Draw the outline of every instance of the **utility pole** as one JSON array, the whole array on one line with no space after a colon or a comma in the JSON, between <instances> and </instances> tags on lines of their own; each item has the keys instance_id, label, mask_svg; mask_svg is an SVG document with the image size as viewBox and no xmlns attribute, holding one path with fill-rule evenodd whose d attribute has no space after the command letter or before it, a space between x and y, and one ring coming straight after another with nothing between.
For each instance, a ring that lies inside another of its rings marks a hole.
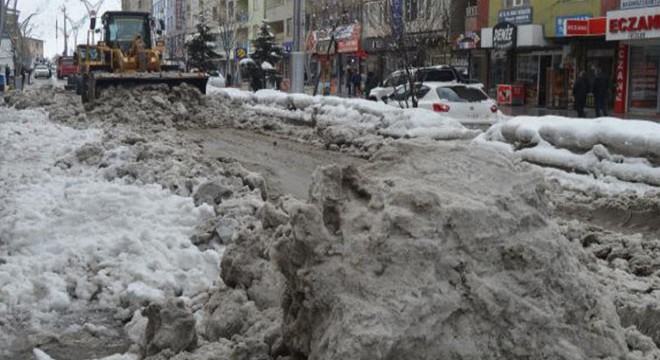
<instances>
[{"instance_id":1,"label":"utility pole","mask_svg":"<svg viewBox=\"0 0 660 360\"><path fill-rule=\"evenodd\" d=\"M300 93L304 92L305 53L305 43L304 39L305 29L305 0L294 0L293 19L293 50L291 56L291 80L290 93Z\"/></svg>"},{"instance_id":2,"label":"utility pole","mask_svg":"<svg viewBox=\"0 0 660 360\"><path fill-rule=\"evenodd\" d=\"M64 4L62 8L62 9L64 21L63 22L64 43L64 47L63 56L68 56L68 37L69 35L67 31L67 19L66 8Z\"/></svg>"}]
</instances>

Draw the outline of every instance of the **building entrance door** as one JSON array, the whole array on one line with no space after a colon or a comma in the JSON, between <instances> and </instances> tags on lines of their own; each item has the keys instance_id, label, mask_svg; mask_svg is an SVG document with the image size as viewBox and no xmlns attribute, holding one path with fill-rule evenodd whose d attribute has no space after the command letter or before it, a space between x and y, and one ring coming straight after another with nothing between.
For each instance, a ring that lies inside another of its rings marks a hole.
<instances>
[{"instance_id":1,"label":"building entrance door","mask_svg":"<svg viewBox=\"0 0 660 360\"><path fill-rule=\"evenodd\" d=\"M538 96L538 106L547 106L548 103L547 98L547 69L552 67L552 55L546 55L540 56L539 63L539 67Z\"/></svg>"}]
</instances>

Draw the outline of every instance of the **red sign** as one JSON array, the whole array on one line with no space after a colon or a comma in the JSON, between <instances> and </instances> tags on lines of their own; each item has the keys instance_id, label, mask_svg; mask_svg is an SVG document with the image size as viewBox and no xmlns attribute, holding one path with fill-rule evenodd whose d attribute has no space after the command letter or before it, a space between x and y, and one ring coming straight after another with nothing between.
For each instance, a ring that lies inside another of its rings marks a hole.
<instances>
[{"instance_id":1,"label":"red sign","mask_svg":"<svg viewBox=\"0 0 660 360\"><path fill-rule=\"evenodd\" d=\"M602 18L597 18L589 19L589 34L592 35L604 35L606 32L606 26L607 22L605 17L600 17Z\"/></svg>"},{"instance_id":2,"label":"red sign","mask_svg":"<svg viewBox=\"0 0 660 360\"><path fill-rule=\"evenodd\" d=\"M606 26L606 18L602 18L582 19L570 19L566 20L566 36L597 36L605 34Z\"/></svg>"},{"instance_id":3,"label":"red sign","mask_svg":"<svg viewBox=\"0 0 660 360\"><path fill-rule=\"evenodd\" d=\"M585 35L589 35L589 20L587 19L582 20L572 19L568 19L566 22L566 36Z\"/></svg>"},{"instance_id":4,"label":"red sign","mask_svg":"<svg viewBox=\"0 0 660 360\"><path fill-rule=\"evenodd\" d=\"M609 29L610 33L625 32L646 31L651 30L660 30L660 15L648 15L644 16L635 16L609 19Z\"/></svg>"},{"instance_id":5,"label":"red sign","mask_svg":"<svg viewBox=\"0 0 660 360\"><path fill-rule=\"evenodd\" d=\"M620 44L617 53L617 62L615 70L615 79L616 87L615 91L614 110L617 113L624 113L626 108L627 88L627 79L628 57L628 45Z\"/></svg>"}]
</instances>

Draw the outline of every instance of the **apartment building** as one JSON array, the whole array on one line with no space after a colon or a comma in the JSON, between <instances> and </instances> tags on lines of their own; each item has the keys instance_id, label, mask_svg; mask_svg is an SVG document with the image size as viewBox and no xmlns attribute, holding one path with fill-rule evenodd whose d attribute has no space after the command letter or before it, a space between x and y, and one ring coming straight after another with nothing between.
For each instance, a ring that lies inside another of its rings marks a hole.
<instances>
[{"instance_id":1,"label":"apartment building","mask_svg":"<svg viewBox=\"0 0 660 360\"><path fill-rule=\"evenodd\" d=\"M121 7L123 11L137 11L152 12L152 0L122 0Z\"/></svg>"},{"instance_id":2,"label":"apartment building","mask_svg":"<svg viewBox=\"0 0 660 360\"><path fill-rule=\"evenodd\" d=\"M185 61L185 48L186 32L187 28L186 23L186 11L187 7L186 0L154 0L152 8L152 15L155 19L164 21L165 25L165 30L162 35L165 41L166 46L164 58L167 63L174 64L178 64L182 65Z\"/></svg>"}]
</instances>

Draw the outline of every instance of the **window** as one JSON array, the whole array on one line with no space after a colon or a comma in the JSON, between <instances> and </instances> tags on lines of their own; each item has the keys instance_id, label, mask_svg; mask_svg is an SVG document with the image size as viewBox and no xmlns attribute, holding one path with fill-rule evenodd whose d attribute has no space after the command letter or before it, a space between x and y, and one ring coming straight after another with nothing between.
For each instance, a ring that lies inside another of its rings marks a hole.
<instances>
[{"instance_id":1,"label":"window","mask_svg":"<svg viewBox=\"0 0 660 360\"><path fill-rule=\"evenodd\" d=\"M253 10L258 10L259 8L259 0L253 0Z\"/></svg>"},{"instance_id":2,"label":"window","mask_svg":"<svg viewBox=\"0 0 660 360\"><path fill-rule=\"evenodd\" d=\"M481 90L464 86L452 86L450 87L439 87L435 90L440 99L452 102L478 102L483 101L488 99L488 96Z\"/></svg>"},{"instance_id":3,"label":"window","mask_svg":"<svg viewBox=\"0 0 660 360\"><path fill-rule=\"evenodd\" d=\"M519 7L524 6L528 6L530 2L529 0L504 0L504 4L505 8Z\"/></svg>"},{"instance_id":4,"label":"window","mask_svg":"<svg viewBox=\"0 0 660 360\"><path fill-rule=\"evenodd\" d=\"M528 85L532 85L536 84L538 75L539 60L538 56L534 55L518 55L517 60L517 74L516 79L519 81L524 82Z\"/></svg>"},{"instance_id":5,"label":"window","mask_svg":"<svg viewBox=\"0 0 660 360\"><path fill-rule=\"evenodd\" d=\"M212 9L212 17L214 21L217 21L218 19L218 10L217 6L214 6Z\"/></svg>"},{"instance_id":6,"label":"window","mask_svg":"<svg viewBox=\"0 0 660 360\"><path fill-rule=\"evenodd\" d=\"M292 34L293 26L292 22L292 18L288 18L286 21L286 36L291 36Z\"/></svg>"},{"instance_id":7,"label":"window","mask_svg":"<svg viewBox=\"0 0 660 360\"><path fill-rule=\"evenodd\" d=\"M457 81L456 76L452 70L428 69L421 69L417 74L417 81L435 81L442 82Z\"/></svg>"},{"instance_id":8,"label":"window","mask_svg":"<svg viewBox=\"0 0 660 360\"><path fill-rule=\"evenodd\" d=\"M408 21L413 21L417 19L418 15L419 6L418 1L420 0L405 0L405 19Z\"/></svg>"},{"instance_id":9,"label":"window","mask_svg":"<svg viewBox=\"0 0 660 360\"><path fill-rule=\"evenodd\" d=\"M384 2L380 1L373 1L365 4L364 9L363 18L365 19L365 23L368 28L376 28L383 25L384 21Z\"/></svg>"}]
</instances>

